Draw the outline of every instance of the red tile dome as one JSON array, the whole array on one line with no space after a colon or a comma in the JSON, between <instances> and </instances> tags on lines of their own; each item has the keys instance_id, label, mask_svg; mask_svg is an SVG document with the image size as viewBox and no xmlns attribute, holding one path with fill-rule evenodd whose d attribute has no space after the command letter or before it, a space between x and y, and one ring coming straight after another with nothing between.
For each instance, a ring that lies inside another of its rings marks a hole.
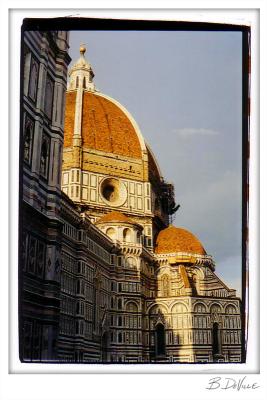
<instances>
[{"instance_id":1,"label":"red tile dome","mask_svg":"<svg viewBox=\"0 0 267 400\"><path fill-rule=\"evenodd\" d=\"M116 211L112 211L99 218L96 223L97 224L101 223L114 222L124 222L132 224L138 224L124 214L120 212Z\"/></svg>"},{"instance_id":2,"label":"red tile dome","mask_svg":"<svg viewBox=\"0 0 267 400\"><path fill-rule=\"evenodd\" d=\"M139 159L142 158L142 154L140 142L138 135L134 126L128 115L124 112L122 108L110 99L96 92L84 91L83 95L82 110L82 127L81 134L83 147L91 149ZM64 147L71 147L73 139L75 111L76 95L76 91L70 91L66 93L66 109L64 133Z\"/></svg>"},{"instance_id":3,"label":"red tile dome","mask_svg":"<svg viewBox=\"0 0 267 400\"><path fill-rule=\"evenodd\" d=\"M196 236L195 236L190 232L182 228L178 228L171 225L169 227L159 232L156 243L155 249L155 253L159 254L178 253L178 252L196 254L202 255L206 255L206 252L201 243Z\"/></svg>"}]
</instances>

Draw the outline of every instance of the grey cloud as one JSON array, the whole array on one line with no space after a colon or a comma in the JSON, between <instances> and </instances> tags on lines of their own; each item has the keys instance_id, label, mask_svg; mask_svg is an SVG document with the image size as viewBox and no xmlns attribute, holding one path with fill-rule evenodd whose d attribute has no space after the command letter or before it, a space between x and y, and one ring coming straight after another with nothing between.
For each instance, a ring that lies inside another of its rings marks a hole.
<instances>
[{"instance_id":1,"label":"grey cloud","mask_svg":"<svg viewBox=\"0 0 267 400\"><path fill-rule=\"evenodd\" d=\"M177 134L183 137L185 137L193 135L209 135L207 136L214 135L219 135L219 132L215 130L204 128L177 128L179 129L174 129L172 133Z\"/></svg>"}]
</instances>

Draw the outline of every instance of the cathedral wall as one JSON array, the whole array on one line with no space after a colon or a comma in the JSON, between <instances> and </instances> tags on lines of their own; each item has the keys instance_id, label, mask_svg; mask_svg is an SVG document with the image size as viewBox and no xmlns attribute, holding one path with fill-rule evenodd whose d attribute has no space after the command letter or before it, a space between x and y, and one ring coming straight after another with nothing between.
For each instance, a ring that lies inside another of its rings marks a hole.
<instances>
[{"instance_id":1,"label":"cathedral wall","mask_svg":"<svg viewBox=\"0 0 267 400\"><path fill-rule=\"evenodd\" d=\"M58 31L46 33L30 32L25 33L22 129L22 192L20 236L20 356L22 361L49 361L91 363L114 362L118 363L203 362L241 362L241 332L240 299L215 275L213 259L205 254L183 253L154 254L155 236L168 224L168 217L175 208L173 186L162 181L156 161L148 154L139 129L134 125L141 144L142 158L138 159L82 148L81 110L83 89L79 80L79 101L75 105L78 116L68 116L66 126L76 131L73 143L69 140L64 150L63 174L61 174L65 96L67 65L70 60L67 54L69 35L65 32ZM99 218L113 210L125 213L125 219L102 224ZM61 175L63 192L59 190ZM82 74L77 73L74 78L82 78ZM133 123L131 115L124 111ZM123 234L128 228L128 236Z\"/></svg>"},{"instance_id":2,"label":"cathedral wall","mask_svg":"<svg viewBox=\"0 0 267 400\"><path fill-rule=\"evenodd\" d=\"M20 156L21 166L20 232L19 255L20 315L19 327L20 331L20 361L47 361L57 359L57 343L59 320L59 311L60 303L59 298L61 251L61 222L59 216L61 193L60 185L61 169L61 157L63 145L64 99L66 87L67 67L70 59L67 53L68 45L68 33L59 31L37 32L25 32L23 38L23 68L24 82L21 103L21 152Z\"/></svg>"},{"instance_id":3,"label":"cathedral wall","mask_svg":"<svg viewBox=\"0 0 267 400\"><path fill-rule=\"evenodd\" d=\"M81 171L78 169L72 169L68 171L64 170L62 178L62 189L72 200L95 206L101 206L111 210L115 208L112 203L106 199L101 190L101 185L104 180L110 178L110 175L102 174L97 174L90 172ZM114 178L114 182L119 182L118 194L121 198L120 202L121 204L115 207L119 207L121 211L129 212L130 211L134 213L151 215L151 211L150 184L126 179L119 179Z\"/></svg>"},{"instance_id":4,"label":"cathedral wall","mask_svg":"<svg viewBox=\"0 0 267 400\"><path fill-rule=\"evenodd\" d=\"M174 299L169 298L159 299L156 301L147 300L147 314L144 328L145 343L150 350L151 362L241 362L241 328L240 305L238 300L215 298L212 299L203 297L181 297ZM158 355L157 348L157 328L160 324L164 329L164 351ZM217 348L215 349L215 339L214 326L218 326L216 333Z\"/></svg>"}]
</instances>

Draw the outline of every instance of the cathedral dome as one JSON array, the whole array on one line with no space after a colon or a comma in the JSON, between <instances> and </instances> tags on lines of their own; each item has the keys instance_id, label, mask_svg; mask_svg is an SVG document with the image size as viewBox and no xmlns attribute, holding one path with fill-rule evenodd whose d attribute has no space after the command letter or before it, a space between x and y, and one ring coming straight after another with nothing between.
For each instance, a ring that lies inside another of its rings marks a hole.
<instances>
[{"instance_id":1,"label":"cathedral dome","mask_svg":"<svg viewBox=\"0 0 267 400\"><path fill-rule=\"evenodd\" d=\"M206 255L206 252L199 240L190 232L184 229L175 227L171 225L169 227L159 232L156 243L155 249L155 253L159 254L176 253L189 253L193 254Z\"/></svg>"},{"instance_id":2,"label":"cathedral dome","mask_svg":"<svg viewBox=\"0 0 267 400\"><path fill-rule=\"evenodd\" d=\"M84 90L83 97L81 119L82 120L81 137L83 147L107 153L112 153L117 155L140 159L142 158L142 153L140 139L132 120L120 104L114 100L97 92L89 91ZM65 132L64 143L64 147L71 147L73 142L75 115L75 110L77 91L67 91L66 98Z\"/></svg>"},{"instance_id":3,"label":"cathedral dome","mask_svg":"<svg viewBox=\"0 0 267 400\"><path fill-rule=\"evenodd\" d=\"M120 212L116 211L112 211L99 218L96 223L97 224L111 223L109 222L115 223L119 222L120 223L124 223L136 225L140 225L128 217L124 214Z\"/></svg>"}]
</instances>

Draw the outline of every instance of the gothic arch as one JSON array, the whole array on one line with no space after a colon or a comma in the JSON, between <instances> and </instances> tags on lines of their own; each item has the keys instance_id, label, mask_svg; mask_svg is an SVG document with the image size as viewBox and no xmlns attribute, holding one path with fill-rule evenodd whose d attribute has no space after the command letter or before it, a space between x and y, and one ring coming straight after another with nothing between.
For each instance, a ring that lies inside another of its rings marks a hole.
<instances>
[{"instance_id":1,"label":"gothic arch","mask_svg":"<svg viewBox=\"0 0 267 400\"><path fill-rule=\"evenodd\" d=\"M167 305L166 305L162 303L155 303L157 304L153 303L155 304L150 305L147 310L150 316L152 314L156 314L158 313L158 311L165 313L168 313L169 311ZM156 308L160 309L158 310L154 313L153 310L154 312L153 308L158 309Z\"/></svg>"}]
</instances>

